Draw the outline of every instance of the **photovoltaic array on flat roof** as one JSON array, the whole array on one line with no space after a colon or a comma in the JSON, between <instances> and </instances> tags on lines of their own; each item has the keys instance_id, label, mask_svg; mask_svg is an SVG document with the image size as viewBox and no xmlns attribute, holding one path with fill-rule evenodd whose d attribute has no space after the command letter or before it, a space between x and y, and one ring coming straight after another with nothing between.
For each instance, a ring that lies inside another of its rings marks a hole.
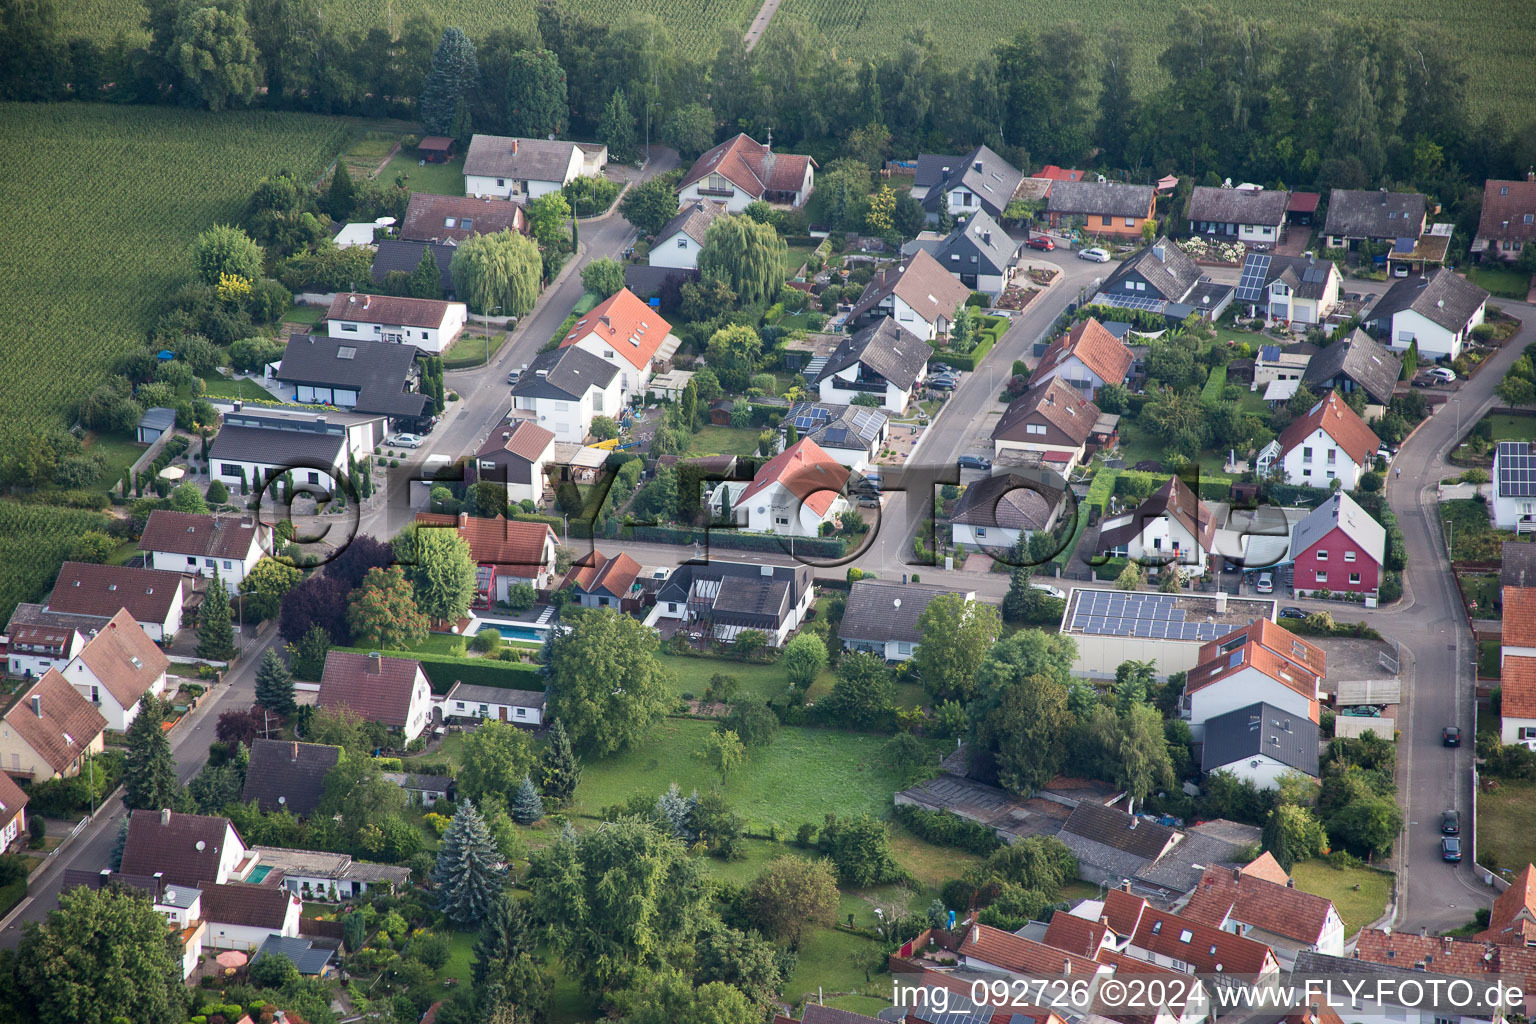
<instances>
[{"instance_id":1,"label":"photovoltaic array on flat roof","mask_svg":"<svg viewBox=\"0 0 1536 1024\"><path fill-rule=\"evenodd\" d=\"M1261 299L1265 279L1272 257L1267 254L1256 254L1249 257L1242 268L1241 277L1234 296L1240 301L1257 301Z\"/></svg>"},{"instance_id":2,"label":"photovoltaic array on flat roof","mask_svg":"<svg viewBox=\"0 0 1536 1024\"><path fill-rule=\"evenodd\" d=\"M1155 593L1079 590L1069 629L1096 635L1207 642L1230 632L1233 627L1229 624L1187 620L1185 609L1177 607L1179 598L1174 595Z\"/></svg>"},{"instance_id":3,"label":"photovoltaic array on flat roof","mask_svg":"<svg viewBox=\"0 0 1536 1024\"><path fill-rule=\"evenodd\" d=\"M1529 442L1505 442L1498 443L1497 452L1498 478L1498 493L1505 497L1536 497L1536 455L1531 454Z\"/></svg>"},{"instance_id":4,"label":"photovoltaic array on flat roof","mask_svg":"<svg viewBox=\"0 0 1536 1024\"><path fill-rule=\"evenodd\" d=\"M1098 292L1094 299L1094 303L1120 308L1136 309L1154 312L1160 312L1168 305L1167 300L1157 295Z\"/></svg>"}]
</instances>

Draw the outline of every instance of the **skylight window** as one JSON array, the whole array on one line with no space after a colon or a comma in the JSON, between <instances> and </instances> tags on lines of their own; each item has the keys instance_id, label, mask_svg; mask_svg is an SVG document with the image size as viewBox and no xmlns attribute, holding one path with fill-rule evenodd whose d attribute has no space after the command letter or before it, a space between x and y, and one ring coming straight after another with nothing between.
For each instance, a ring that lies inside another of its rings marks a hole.
<instances>
[{"instance_id":1,"label":"skylight window","mask_svg":"<svg viewBox=\"0 0 1536 1024\"><path fill-rule=\"evenodd\" d=\"M354 359L357 351L355 347L349 346L342 346L337 349L336 358L342 360L349 360Z\"/></svg>"}]
</instances>

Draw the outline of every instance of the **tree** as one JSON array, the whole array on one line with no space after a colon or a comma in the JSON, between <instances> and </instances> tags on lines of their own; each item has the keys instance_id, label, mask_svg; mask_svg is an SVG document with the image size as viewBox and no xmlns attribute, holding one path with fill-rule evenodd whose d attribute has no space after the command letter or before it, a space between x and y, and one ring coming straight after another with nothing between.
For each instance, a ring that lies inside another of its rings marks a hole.
<instances>
[{"instance_id":1,"label":"tree","mask_svg":"<svg viewBox=\"0 0 1536 1024\"><path fill-rule=\"evenodd\" d=\"M274 648L269 647L263 654L256 673L255 704L280 715L289 716L297 711L291 674Z\"/></svg>"},{"instance_id":2,"label":"tree","mask_svg":"<svg viewBox=\"0 0 1536 1024\"><path fill-rule=\"evenodd\" d=\"M1515 263L1515 269L1523 274L1536 274L1536 243L1527 242L1523 245Z\"/></svg>"},{"instance_id":3,"label":"tree","mask_svg":"<svg viewBox=\"0 0 1536 1024\"><path fill-rule=\"evenodd\" d=\"M1173 785L1174 778L1161 718L1157 710L1144 704L1131 706L1122 714L1117 754L1116 785L1135 799L1143 800L1158 787Z\"/></svg>"},{"instance_id":4,"label":"tree","mask_svg":"<svg viewBox=\"0 0 1536 1024\"><path fill-rule=\"evenodd\" d=\"M866 225L871 232L882 237L893 237L895 233L894 214L896 203L896 193L888 186L883 186L870 198L865 219Z\"/></svg>"},{"instance_id":5,"label":"tree","mask_svg":"<svg viewBox=\"0 0 1536 1024\"><path fill-rule=\"evenodd\" d=\"M746 698L733 702L728 713L716 727L734 732L746 747L766 746L771 743L780 725L777 715L762 701Z\"/></svg>"},{"instance_id":6,"label":"tree","mask_svg":"<svg viewBox=\"0 0 1536 1024\"><path fill-rule=\"evenodd\" d=\"M463 755L457 781L459 791L483 806L487 797L494 795L504 800L512 796L533 766L535 759L533 745L527 734L512 724L488 719L464 736Z\"/></svg>"},{"instance_id":7,"label":"tree","mask_svg":"<svg viewBox=\"0 0 1536 1024\"><path fill-rule=\"evenodd\" d=\"M609 1001L615 1013L626 1024L758 1024L764 1017L762 1008L752 1003L740 989L718 981L696 985L688 975L678 970L657 971L645 970L633 975L625 987L610 994Z\"/></svg>"},{"instance_id":8,"label":"tree","mask_svg":"<svg viewBox=\"0 0 1536 1024\"><path fill-rule=\"evenodd\" d=\"M405 796L399 786L383 776L376 760L369 756L369 744L364 736L363 724L354 714L328 714L317 712L307 736L311 741L343 746L343 754L326 774L321 798L317 805L316 818L339 818L340 827L347 836L364 827L381 823L405 809Z\"/></svg>"},{"instance_id":9,"label":"tree","mask_svg":"<svg viewBox=\"0 0 1536 1024\"><path fill-rule=\"evenodd\" d=\"M580 780L581 767L562 721L557 718L553 723L549 735L549 743L540 765L541 785L544 796L559 806L563 806L572 798Z\"/></svg>"},{"instance_id":10,"label":"tree","mask_svg":"<svg viewBox=\"0 0 1536 1024\"><path fill-rule=\"evenodd\" d=\"M252 964L248 972L250 984L265 988L280 989L299 980L301 976L297 967L291 959L281 953L268 953Z\"/></svg>"},{"instance_id":11,"label":"tree","mask_svg":"<svg viewBox=\"0 0 1536 1024\"><path fill-rule=\"evenodd\" d=\"M597 609L582 613L567 631L551 641L548 662L550 686L549 714L566 723L578 750L601 757L626 748L638 741L675 702L666 685L667 673L657 658L659 637L639 621L610 609Z\"/></svg>"},{"instance_id":12,"label":"tree","mask_svg":"<svg viewBox=\"0 0 1536 1024\"><path fill-rule=\"evenodd\" d=\"M208 506L202 494L195 483L191 481L184 481L173 490L170 497L170 508L176 511L197 514L207 514Z\"/></svg>"},{"instance_id":13,"label":"tree","mask_svg":"<svg viewBox=\"0 0 1536 1024\"><path fill-rule=\"evenodd\" d=\"M960 594L943 594L931 601L918 618L917 629L922 638L913 659L926 692L938 703L948 698L968 702L975 697L974 676L983 659L1000 635L1001 621L996 608L990 605L967 600Z\"/></svg>"},{"instance_id":14,"label":"tree","mask_svg":"<svg viewBox=\"0 0 1536 1024\"><path fill-rule=\"evenodd\" d=\"M430 135L453 135L455 117L462 102L466 101L478 85L479 73L474 45L459 27L450 27L444 30L429 70L423 81L418 106L421 119Z\"/></svg>"},{"instance_id":15,"label":"tree","mask_svg":"<svg viewBox=\"0 0 1536 1024\"><path fill-rule=\"evenodd\" d=\"M708 107L695 102L676 107L668 115L661 127L660 136L678 150L683 160L693 160L712 146L715 132L714 116Z\"/></svg>"},{"instance_id":16,"label":"tree","mask_svg":"<svg viewBox=\"0 0 1536 1024\"><path fill-rule=\"evenodd\" d=\"M246 621L255 622L273 618L279 614L283 597L303 580L303 572L294 566L263 556L240 582L239 589L243 597L242 616Z\"/></svg>"},{"instance_id":17,"label":"tree","mask_svg":"<svg viewBox=\"0 0 1536 1024\"><path fill-rule=\"evenodd\" d=\"M502 231L489 234L472 236L459 244L450 262L450 273L457 293L476 313L487 313L498 306L503 315L522 317L531 309L538 296L542 277L542 260L533 241L515 231Z\"/></svg>"},{"instance_id":18,"label":"tree","mask_svg":"<svg viewBox=\"0 0 1536 1024\"><path fill-rule=\"evenodd\" d=\"M406 283L405 292L410 297L438 300L442 299L442 279L440 266L430 247L424 247L420 258L410 274Z\"/></svg>"},{"instance_id":19,"label":"tree","mask_svg":"<svg viewBox=\"0 0 1536 1024\"><path fill-rule=\"evenodd\" d=\"M780 856L771 861L750 885L745 893L745 905L752 922L768 936L797 946L806 928L829 925L838 906L840 897L836 876L830 863L825 860L810 861L800 857Z\"/></svg>"},{"instance_id":20,"label":"tree","mask_svg":"<svg viewBox=\"0 0 1536 1024\"><path fill-rule=\"evenodd\" d=\"M475 994L481 1019L494 1022L496 1013L504 1008L515 1008L519 1020L542 1022L551 987L550 982L533 961L529 951L528 927L520 902L509 893L504 892L498 895L485 918L474 947L472 966L472 990Z\"/></svg>"},{"instance_id":21,"label":"tree","mask_svg":"<svg viewBox=\"0 0 1536 1024\"><path fill-rule=\"evenodd\" d=\"M467 541L454 530L412 525L399 533L393 543L396 556L405 566L405 575L413 584L416 607L432 621L451 621L464 618L476 593L476 565Z\"/></svg>"},{"instance_id":22,"label":"tree","mask_svg":"<svg viewBox=\"0 0 1536 1024\"><path fill-rule=\"evenodd\" d=\"M732 392L741 392L745 390L761 352L761 338L753 327L740 324L732 324L719 329L710 337L706 350L706 359L723 387Z\"/></svg>"},{"instance_id":23,"label":"tree","mask_svg":"<svg viewBox=\"0 0 1536 1024\"><path fill-rule=\"evenodd\" d=\"M615 89L603 113L596 136L608 149L609 158L618 163L627 164L634 163L638 158L636 119L621 89Z\"/></svg>"},{"instance_id":24,"label":"tree","mask_svg":"<svg viewBox=\"0 0 1536 1024\"><path fill-rule=\"evenodd\" d=\"M1075 644L1070 638L1026 628L999 642L983 661L975 676L980 698L973 707L970 747L971 766L981 778L995 779L1004 788L1019 794L1030 794L1058 773L1064 754L1064 738L1072 720L1066 701Z\"/></svg>"},{"instance_id":25,"label":"tree","mask_svg":"<svg viewBox=\"0 0 1536 1024\"><path fill-rule=\"evenodd\" d=\"M619 207L621 214L644 235L651 236L659 232L679 212L675 188L681 176L675 172L669 172L630 187L621 199Z\"/></svg>"},{"instance_id":26,"label":"tree","mask_svg":"<svg viewBox=\"0 0 1536 1024\"><path fill-rule=\"evenodd\" d=\"M469 798L461 802L441 843L431 879L438 891L437 908L459 927L475 927L486 917L501 888L504 873L495 845L483 819Z\"/></svg>"},{"instance_id":27,"label":"tree","mask_svg":"<svg viewBox=\"0 0 1536 1024\"><path fill-rule=\"evenodd\" d=\"M25 1017L43 1024L111 1024L120 1020L159 1021L181 1020L185 1015L185 993L181 979L179 942L143 892L113 885L97 890L80 885L60 893L58 906L40 927L26 930L14 957L12 1004L26 1007Z\"/></svg>"},{"instance_id":28,"label":"tree","mask_svg":"<svg viewBox=\"0 0 1536 1024\"><path fill-rule=\"evenodd\" d=\"M428 631L428 620L416 608L413 588L400 567L372 568L353 595L347 609L347 623L354 642L358 646L381 649L406 648L425 639Z\"/></svg>"},{"instance_id":29,"label":"tree","mask_svg":"<svg viewBox=\"0 0 1536 1024\"><path fill-rule=\"evenodd\" d=\"M261 77L260 60L244 15L244 5L234 0L208 0L207 6L184 3L176 20L172 57L189 96L215 112L231 107L248 105L254 97Z\"/></svg>"},{"instance_id":30,"label":"tree","mask_svg":"<svg viewBox=\"0 0 1536 1024\"><path fill-rule=\"evenodd\" d=\"M234 652L234 633L231 621L229 597L216 568L214 576L198 612L196 653L198 657L214 660L227 660Z\"/></svg>"},{"instance_id":31,"label":"tree","mask_svg":"<svg viewBox=\"0 0 1536 1024\"><path fill-rule=\"evenodd\" d=\"M215 286L223 275L232 275L254 281L261 276L264 257L262 249L238 227L221 224L216 224L198 235L190 250L190 258L197 276L206 284Z\"/></svg>"},{"instance_id":32,"label":"tree","mask_svg":"<svg viewBox=\"0 0 1536 1024\"><path fill-rule=\"evenodd\" d=\"M697 939L694 981L695 986L719 982L741 991L750 1001L759 1006L766 1006L777 997L788 971L792 969L795 962L794 955L781 950L754 931L745 931L718 923L710 923Z\"/></svg>"},{"instance_id":33,"label":"tree","mask_svg":"<svg viewBox=\"0 0 1536 1024\"><path fill-rule=\"evenodd\" d=\"M878 171L882 169L891 145L891 133L884 125L877 122L872 122L851 130L842 148L845 155L863 163L873 170Z\"/></svg>"},{"instance_id":34,"label":"tree","mask_svg":"<svg viewBox=\"0 0 1536 1024\"><path fill-rule=\"evenodd\" d=\"M1497 396L1509 406L1514 407L1536 404L1536 385L1529 379L1510 373L1501 379L1494 389Z\"/></svg>"},{"instance_id":35,"label":"tree","mask_svg":"<svg viewBox=\"0 0 1536 1024\"><path fill-rule=\"evenodd\" d=\"M1352 801L1328 819L1329 836L1359 856L1382 856L1389 853L1403 826L1402 812L1392 798L1387 796L1372 796Z\"/></svg>"},{"instance_id":36,"label":"tree","mask_svg":"<svg viewBox=\"0 0 1536 1024\"><path fill-rule=\"evenodd\" d=\"M699 267L704 283L719 282L728 286L744 305L771 301L783 283L785 244L771 225L763 224L743 215L727 215L715 219L705 231L705 239L699 255Z\"/></svg>"},{"instance_id":37,"label":"tree","mask_svg":"<svg viewBox=\"0 0 1536 1024\"><path fill-rule=\"evenodd\" d=\"M828 662L828 655L825 642L820 637L808 632L800 632L786 646L781 660L791 686L801 690L808 689Z\"/></svg>"},{"instance_id":38,"label":"tree","mask_svg":"<svg viewBox=\"0 0 1536 1024\"><path fill-rule=\"evenodd\" d=\"M346 221L351 217L356 203L355 190L347 164L344 159L338 159L336 167L328 187L326 203L329 214L335 221Z\"/></svg>"},{"instance_id":39,"label":"tree","mask_svg":"<svg viewBox=\"0 0 1536 1024\"><path fill-rule=\"evenodd\" d=\"M175 806L180 787L176 775L176 765L163 724L170 709L167 702L147 692L140 699L138 712L126 732L127 748L123 779L125 807L131 811L140 809L157 811Z\"/></svg>"},{"instance_id":40,"label":"tree","mask_svg":"<svg viewBox=\"0 0 1536 1024\"><path fill-rule=\"evenodd\" d=\"M1265 822L1262 841L1264 849L1269 852L1286 872L1290 872L1294 863L1318 857L1328 846L1328 837L1322 826L1308 808L1282 802L1272 810Z\"/></svg>"},{"instance_id":41,"label":"tree","mask_svg":"<svg viewBox=\"0 0 1536 1024\"><path fill-rule=\"evenodd\" d=\"M516 823L522 825L531 825L541 819L545 813L541 798L530 777L525 775L515 792L511 809L511 816Z\"/></svg>"},{"instance_id":42,"label":"tree","mask_svg":"<svg viewBox=\"0 0 1536 1024\"><path fill-rule=\"evenodd\" d=\"M296 643L287 645L290 669L296 675L308 681L318 681L323 671L324 665L331 643L331 635L322 627L317 625L311 627Z\"/></svg>"},{"instance_id":43,"label":"tree","mask_svg":"<svg viewBox=\"0 0 1536 1024\"><path fill-rule=\"evenodd\" d=\"M889 674L882 661L869 653L846 653L839 661L836 681L830 695L821 702L821 708L829 720L856 728L866 728L878 725L886 720L893 706L895 691Z\"/></svg>"},{"instance_id":44,"label":"tree","mask_svg":"<svg viewBox=\"0 0 1536 1024\"><path fill-rule=\"evenodd\" d=\"M892 220L896 233L903 239L913 239L926 228L926 212L919 201L915 199L907 192L903 192L897 199L892 214Z\"/></svg>"},{"instance_id":45,"label":"tree","mask_svg":"<svg viewBox=\"0 0 1536 1024\"><path fill-rule=\"evenodd\" d=\"M1001 605L1002 615L1005 621L1038 625L1059 622L1064 610L1064 600L1053 597L1031 584L1032 577L1028 566L1023 566L1014 570L1011 576L1009 589Z\"/></svg>"},{"instance_id":46,"label":"tree","mask_svg":"<svg viewBox=\"0 0 1536 1024\"><path fill-rule=\"evenodd\" d=\"M625 288L624 269L618 261L606 257L593 260L581 269L582 282L586 290L595 294L604 299Z\"/></svg>"},{"instance_id":47,"label":"tree","mask_svg":"<svg viewBox=\"0 0 1536 1024\"><path fill-rule=\"evenodd\" d=\"M900 870L890 851L888 834L884 823L867 814L841 818L827 814L818 837L818 848L830 858L842 883L857 887L864 887L890 881L900 876Z\"/></svg>"},{"instance_id":48,"label":"tree","mask_svg":"<svg viewBox=\"0 0 1536 1024\"><path fill-rule=\"evenodd\" d=\"M555 54L547 49L531 49L513 52L507 71L506 103L507 133L516 137L540 139L553 135L562 137L568 129L569 112L566 75Z\"/></svg>"},{"instance_id":49,"label":"tree","mask_svg":"<svg viewBox=\"0 0 1536 1024\"><path fill-rule=\"evenodd\" d=\"M598 440L608 440L618 437L620 433L620 429L617 423L612 417L604 416L594 416L588 432Z\"/></svg>"},{"instance_id":50,"label":"tree","mask_svg":"<svg viewBox=\"0 0 1536 1024\"><path fill-rule=\"evenodd\" d=\"M563 194L552 192L534 198L527 203L525 209L531 235L537 241L540 248L550 252L563 252L569 247L571 240L566 231L572 215L571 207Z\"/></svg>"},{"instance_id":51,"label":"tree","mask_svg":"<svg viewBox=\"0 0 1536 1024\"><path fill-rule=\"evenodd\" d=\"M709 733L700 754L707 763L719 773L723 784L731 772L746 760L745 748L740 738L734 731L727 729Z\"/></svg>"}]
</instances>

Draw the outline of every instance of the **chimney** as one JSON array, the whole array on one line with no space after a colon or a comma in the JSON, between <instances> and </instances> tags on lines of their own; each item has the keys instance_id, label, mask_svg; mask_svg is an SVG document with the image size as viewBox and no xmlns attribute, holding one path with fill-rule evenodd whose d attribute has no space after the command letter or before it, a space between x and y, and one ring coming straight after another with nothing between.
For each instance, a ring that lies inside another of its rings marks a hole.
<instances>
[{"instance_id":1,"label":"chimney","mask_svg":"<svg viewBox=\"0 0 1536 1024\"><path fill-rule=\"evenodd\" d=\"M362 309L367 310L371 300L371 295L365 295L363 299L363 304Z\"/></svg>"},{"instance_id":2,"label":"chimney","mask_svg":"<svg viewBox=\"0 0 1536 1024\"><path fill-rule=\"evenodd\" d=\"M379 652L370 652L368 656L368 660L366 668L367 673L376 675L381 674L382 664L381 656Z\"/></svg>"},{"instance_id":3,"label":"chimney","mask_svg":"<svg viewBox=\"0 0 1536 1024\"><path fill-rule=\"evenodd\" d=\"M39 718L42 718L41 705L41 698L40 694L33 694L31 697L31 705L34 715Z\"/></svg>"},{"instance_id":4,"label":"chimney","mask_svg":"<svg viewBox=\"0 0 1536 1024\"><path fill-rule=\"evenodd\" d=\"M1164 245L1160 244L1153 247L1153 251L1155 258L1162 262L1166 262L1166 250Z\"/></svg>"},{"instance_id":5,"label":"chimney","mask_svg":"<svg viewBox=\"0 0 1536 1024\"><path fill-rule=\"evenodd\" d=\"M512 140L512 151L515 155L518 149L518 141L515 137Z\"/></svg>"},{"instance_id":6,"label":"chimney","mask_svg":"<svg viewBox=\"0 0 1536 1024\"><path fill-rule=\"evenodd\" d=\"M1528 169L1526 180L1529 182L1536 182L1536 169Z\"/></svg>"},{"instance_id":7,"label":"chimney","mask_svg":"<svg viewBox=\"0 0 1536 1024\"><path fill-rule=\"evenodd\" d=\"M169 808L163 808L160 812L160 822L162 826L168 826L170 822L170 818L171 812Z\"/></svg>"},{"instance_id":8,"label":"chimney","mask_svg":"<svg viewBox=\"0 0 1536 1024\"><path fill-rule=\"evenodd\" d=\"M1234 882L1240 881L1242 872L1240 868L1234 867L1232 870L1233 878Z\"/></svg>"},{"instance_id":9,"label":"chimney","mask_svg":"<svg viewBox=\"0 0 1536 1024\"><path fill-rule=\"evenodd\" d=\"M973 170L979 173L983 171L983 164L979 161L973 162Z\"/></svg>"},{"instance_id":10,"label":"chimney","mask_svg":"<svg viewBox=\"0 0 1536 1024\"><path fill-rule=\"evenodd\" d=\"M504 442L509 441L511 436L511 432L505 430L502 434L502 439Z\"/></svg>"},{"instance_id":11,"label":"chimney","mask_svg":"<svg viewBox=\"0 0 1536 1024\"><path fill-rule=\"evenodd\" d=\"M299 748L298 741L292 741L291 757L293 761L297 761L299 757Z\"/></svg>"},{"instance_id":12,"label":"chimney","mask_svg":"<svg viewBox=\"0 0 1536 1024\"><path fill-rule=\"evenodd\" d=\"M972 943L978 943L980 938L979 925L973 925L971 936Z\"/></svg>"},{"instance_id":13,"label":"chimney","mask_svg":"<svg viewBox=\"0 0 1536 1024\"><path fill-rule=\"evenodd\" d=\"M237 399L233 401L233 411L238 412L242 410L243 404L242 400Z\"/></svg>"},{"instance_id":14,"label":"chimney","mask_svg":"<svg viewBox=\"0 0 1536 1024\"><path fill-rule=\"evenodd\" d=\"M1064 958L1063 963L1063 975L1070 975L1072 972L1072 964L1070 958Z\"/></svg>"},{"instance_id":15,"label":"chimney","mask_svg":"<svg viewBox=\"0 0 1536 1024\"><path fill-rule=\"evenodd\" d=\"M462 512L458 514L458 524L459 528L467 528L469 516L468 513Z\"/></svg>"},{"instance_id":16,"label":"chimney","mask_svg":"<svg viewBox=\"0 0 1536 1024\"><path fill-rule=\"evenodd\" d=\"M982 233L984 243L990 246L992 239L992 235L989 229Z\"/></svg>"},{"instance_id":17,"label":"chimney","mask_svg":"<svg viewBox=\"0 0 1536 1024\"><path fill-rule=\"evenodd\" d=\"M1294 878L1288 878L1286 884L1288 888L1294 889L1295 887Z\"/></svg>"}]
</instances>

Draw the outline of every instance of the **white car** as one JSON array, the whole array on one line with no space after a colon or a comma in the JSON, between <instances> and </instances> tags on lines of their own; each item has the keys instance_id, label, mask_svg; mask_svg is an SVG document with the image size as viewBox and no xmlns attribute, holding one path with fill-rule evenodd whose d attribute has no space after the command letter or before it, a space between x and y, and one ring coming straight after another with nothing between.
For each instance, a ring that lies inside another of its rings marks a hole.
<instances>
[{"instance_id":1,"label":"white car","mask_svg":"<svg viewBox=\"0 0 1536 1024\"><path fill-rule=\"evenodd\" d=\"M1264 572L1259 575L1255 588L1256 592L1262 594L1272 593L1274 588L1273 577L1271 573Z\"/></svg>"},{"instance_id":2,"label":"white car","mask_svg":"<svg viewBox=\"0 0 1536 1024\"><path fill-rule=\"evenodd\" d=\"M1052 585L1040 583L1031 583L1030 588L1043 592L1051 597L1062 600L1066 599L1067 595L1062 589Z\"/></svg>"},{"instance_id":3,"label":"white car","mask_svg":"<svg viewBox=\"0 0 1536 1024\"><path fill-rule=\"evenodd\" d=\"M1110 254L1106 251L1100 248L1084 248L1077 253L1078 258L1100 263L1109 262L1111 258Z\"/></svg>"},{"instance_id":4,"label":"white car","mask_svg":"<svg viewBox=\"0 0 1536 1024\"><path fill-rule=\"evenodd\" d=\"M423 438L417 435L408 433L403 433L386 439L385 446L412 449L419 448L423 442Z\"/></svg>"},{"instance_id":5,"label":"white car","mask_svg":"<svg viewBox=\"0 0 1536 1024\"><path fill-rule=\"evenodd\" d=\"M1426 373L1427 375L1447 384L1453 382L1458 379L1456 373L1450 368L1441 366L1438 366L1427 369Z\"/></svg>"}]
</instances>

